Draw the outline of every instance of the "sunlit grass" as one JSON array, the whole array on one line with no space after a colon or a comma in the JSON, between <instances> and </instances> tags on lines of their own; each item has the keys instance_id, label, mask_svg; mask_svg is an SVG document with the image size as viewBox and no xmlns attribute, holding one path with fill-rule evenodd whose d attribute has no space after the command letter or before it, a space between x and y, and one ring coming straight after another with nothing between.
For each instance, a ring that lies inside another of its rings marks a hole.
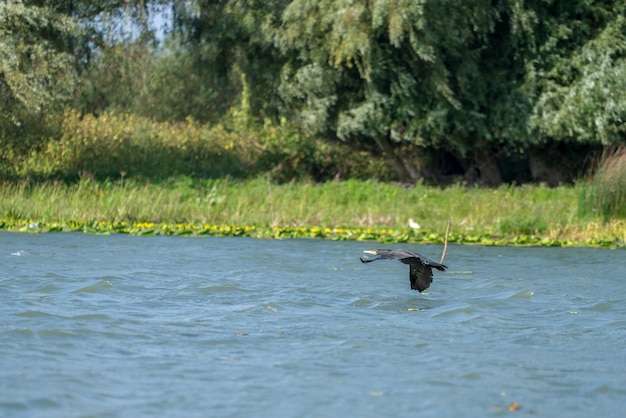
<instances>
[{"instance_id":1,"label":"sunlit grass","mask_svg":"<svg viewBox=\"0 0 626 418\"><path fill-rule=\"evenodd\" d=\"M155 183L127 179L114 182L97 182L87 177L75 184L19 182L0 184L0 228L37 231L52 230L82 230L90 232L107 232L179 234L242 235L260 237L317 237L333 239L369 239L383 241L418 241L441 242L449 219L451 226L450 241L466 243L553 245L600 245L623 246L626 238L626 224L621 221L604 222L599 219L579 218L577 201L581 189L574 187L549 188L542 186L502 187L495 189L467 188L458 185L442 188L419 185L408 187L388 183L349 181L319 183L307 182L276 184L265 178L244 181L222 180L198 180L183 177ZM422 227L418 230L408 227L410 217Z\"/></svg>"}]
</instances>

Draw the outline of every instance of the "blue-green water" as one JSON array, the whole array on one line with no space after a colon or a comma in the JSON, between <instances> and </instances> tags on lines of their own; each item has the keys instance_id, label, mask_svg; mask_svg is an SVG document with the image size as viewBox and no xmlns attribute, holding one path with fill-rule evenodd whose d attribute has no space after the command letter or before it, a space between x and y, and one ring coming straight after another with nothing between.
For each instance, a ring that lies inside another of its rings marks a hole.
<instances>
[{"instance_id":1,"label":"blue-green water","mask_svg":"<svg viewBox=\"0 0 626 418\"><path fill-rule=\"evenodd\" d=\"M344 416L479 417L517 414L525 416L622 417L626 409L626 254L623 250L522 248L452 246L447 249L448 273L438 274L427 294L409 290L408 267L392 260L363 265L358 260L362 250L379 247L406 248L439 260L442 247L311 240L272 241L235 238L100 236L73 233L35 234L0 233L0 415L8 417L144 417L269 416L314 417ZM522 408L513 413L507 409L515 402Z\"/></svg>"}]
</instances>

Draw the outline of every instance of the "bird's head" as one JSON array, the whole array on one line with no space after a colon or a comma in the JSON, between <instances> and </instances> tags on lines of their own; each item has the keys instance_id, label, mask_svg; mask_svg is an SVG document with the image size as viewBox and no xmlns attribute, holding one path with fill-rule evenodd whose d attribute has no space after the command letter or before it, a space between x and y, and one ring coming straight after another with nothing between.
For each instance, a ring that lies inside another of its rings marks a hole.
<instances>
[{"instance_id":1,"label":"bird's head","mask_svg":"<svg viewBox=\"0 0 626 418\"><path fill-rule=\"evenodd\" d=\"M382 255L387 254L392 252L392 250L388 249L375 249L371 250L364 250L363 252L368 254L377 255Z\"/></svg>"}]
</instances>

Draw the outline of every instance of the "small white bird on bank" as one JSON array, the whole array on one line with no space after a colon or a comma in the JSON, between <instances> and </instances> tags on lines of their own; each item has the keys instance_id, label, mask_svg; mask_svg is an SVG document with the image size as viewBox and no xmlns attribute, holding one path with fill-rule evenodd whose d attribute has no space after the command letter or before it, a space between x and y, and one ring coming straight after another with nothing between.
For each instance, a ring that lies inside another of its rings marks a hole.
<instances>
[{"instance_id":1,"label":"small white bird on bank","mask_svg":"<svg viewBox=\"0 0 626 418\"><path fill-rule=\"evenodd\" d=\"M410 228L415 229L420 229L421 227L414 219L410 218L408 222Z\"/></svg>"}]
</instances>

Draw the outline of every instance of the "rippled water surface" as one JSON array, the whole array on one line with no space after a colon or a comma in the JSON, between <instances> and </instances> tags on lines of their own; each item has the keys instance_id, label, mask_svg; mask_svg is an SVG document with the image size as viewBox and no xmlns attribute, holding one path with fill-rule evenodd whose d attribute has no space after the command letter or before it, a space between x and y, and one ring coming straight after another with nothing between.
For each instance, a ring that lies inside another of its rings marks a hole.
<instances>
[{"instance_id":1,"label":"rippled water surface","mask_svg":"<svg viewBox=\"0 0 626 418\"><path fill-rule=\"evenodd\" d=\"M10 417L218 416L369 417L392 416L450 417L521 416L622 417L626 408L626 256L625 250L521 248L454 246L447 248L448 273L436 274L432 287L422 294L409 290L408 267L392 260L364 265L357 260L362 250L382 246L373 243L308 240L269 241L240 238L141 237L121 235L101 236L72 233L26 234L0 232L0 415ZM438 260L442 247L403 245Z\"/></svg>"}]
</instances>

